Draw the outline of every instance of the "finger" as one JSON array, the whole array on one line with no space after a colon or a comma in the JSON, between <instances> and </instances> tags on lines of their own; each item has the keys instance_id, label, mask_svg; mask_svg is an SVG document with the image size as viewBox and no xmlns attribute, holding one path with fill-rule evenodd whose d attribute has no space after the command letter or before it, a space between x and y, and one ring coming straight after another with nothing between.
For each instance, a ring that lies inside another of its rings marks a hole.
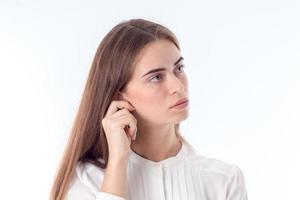
<instances>
[{"instance_id":1,"label":"finger","mask_svg":"<svg viewBox=\"0 0 300 200\"><path fill-rule=\"evenodd\" d=\"M119 110L117 109L127 108L129 110L133 111L135 109L128 101L122 100L115 100L110 103L112 104L110 104L108 109L107 112L108 115L111 115L117 111Z\"/></svg>"},{"instance_id":2,"label":"finger","mask_svg":"<svg viewBox=\"0 0 300 200\"><path fill-rule=\"evenodd\" d=\"M122 108L122 109L117 111L110 115L110 117L115 118L122 117L123 116L132 115L130 111L126 108Z\"/></svg>"},{"instance_id":3,"label":"finger","mask_svg":"<svg viewBox=\"0 0 300 200\"><path fill-rule=\"evenodd\" d=\"M128 134L129 134L131 138L134 138L136 128L136 124L133 120L129 120L128 124L126 125Z\"/></svg>"},{"instance_id":4,"label":"finger","mask_svg":"<svg viewBox=\"0 0 300 200\"><path fill-rule=\"evenodd\" d=\"M135 131L137 126L135 121L130 117L126 117L119 119L120 126L123 127L127 135L128 133L131 138L134 138Z\"/></svg>"},{"instance_id":5,"label":"finger","mask_svg":"<svg viewBox=\"0 0 300 200\"><path fill-rule=\"evenodd\" d=\"M114 119L112 120L116 120L121 117L130 117L135 123L136 125L137 121L136 119L130 111L124 108L112 114L110 117Z\"/></svg>"},{"instance_id":6,"label":"finger","mask_svg":"<svg viewBox=\"0 0 300 200\"><path fill-rule=\"evenodd\" d=\"M125 108L121 110L116 112L110 116L107 117L102 120L102 125L105 127L110 127L111 129L115 129L124 128L131 123L135 124L136 127L137 122L136 118L126 109ZM104 120L105 119L107 120Z\"/></svg>"},{"instance_id":7,"label":"finger","mask_svg":"<svg viewBox=\"0 0 300 200\"><path fill-rule=\"evenodd\" d=\"M137 124L137 121L135 117L126 109L123 109L119 111L110 116L107 119L104 123L104 126L110 127L110 129L117 129L122 128L126 130L127 131L125 132L130 134L130 136L134 136L134 132L136 128Z\"/></svg>"},{"instance_id":8,"label":"finger","mask_svg":"<svg viewBox=\"0 0 300 200\"><path fill-rule=\"evenodd\" d=\"M129 127L130 125L129 131L130 129L132 139L135 139L136 135L137 125L136 119L133 117L132 116L130 122Z\"/></svg>"},{"instance_id":9,"label":"finger","mask_svg":"<svg viewBox=\"0 0 300 200\"><path fill-rule=\"evenodd\" d=\"M133 140L135 140L137 135L137 126L134 132L134 135Z\"/></svg>"}]
</instances>

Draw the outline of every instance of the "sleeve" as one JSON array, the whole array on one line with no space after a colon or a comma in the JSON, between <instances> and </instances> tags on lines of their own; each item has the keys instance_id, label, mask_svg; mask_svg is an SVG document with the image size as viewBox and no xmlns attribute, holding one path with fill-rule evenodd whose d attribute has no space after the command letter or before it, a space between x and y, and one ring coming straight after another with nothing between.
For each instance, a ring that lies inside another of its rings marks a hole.
<instances>
[{"instance_id":1,"label":"sleeve","mask_svg":"<svg viewBox=\"0 0 300 200\"><path fill-rule=\"evenodd\" d=\"M245 180L242 172L238 166L234 165L232 165L232 167L230 175L228 180L226 184L226 200L248 200L246 187L245 182Z\"/></svg>"},{"instance_id":2,"label":"sleeve","mask_svg":"<svg viewBox=\"0 0 300 200\"><path fill-rule=\"evenodd\" d=\"M93 189L83 182L79 178L76 173L76 175L66 195L66 200L125 200L125 199L119 196L114 195L109 193L97 191L93 190Z\"/></svg>"}]
</instances>

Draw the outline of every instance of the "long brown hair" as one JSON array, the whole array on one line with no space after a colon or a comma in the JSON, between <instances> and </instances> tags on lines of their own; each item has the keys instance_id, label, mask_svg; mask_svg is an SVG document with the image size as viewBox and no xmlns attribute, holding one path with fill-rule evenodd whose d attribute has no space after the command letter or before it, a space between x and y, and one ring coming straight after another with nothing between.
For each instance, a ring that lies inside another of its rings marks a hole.
<instances>
[{"instance_id":1,"label":"long brown hair","mask_svg":"<svg viewBox=\"0 0 300 200\"><path fill-rule=\"evenodd\" d=\"M174 43L179 50L180 49L178 41L174 34L167 28L157 23L143 19L132 19L130 20L121 22L111 29L101 42L95 54L85 87L77 114L62 158L51 190L50 199L56 200L60 200L64 199L68 189L77 161L89 162L101 168L106 168L109 154L108 150L108 146L104 130L101 123L112 100L116 92L121 90L131 78L135 59L138 53L149 43L159 39L166 39ZM178 131L180 124L175 124L175 130Z\"/></svg>"}]
</instances>

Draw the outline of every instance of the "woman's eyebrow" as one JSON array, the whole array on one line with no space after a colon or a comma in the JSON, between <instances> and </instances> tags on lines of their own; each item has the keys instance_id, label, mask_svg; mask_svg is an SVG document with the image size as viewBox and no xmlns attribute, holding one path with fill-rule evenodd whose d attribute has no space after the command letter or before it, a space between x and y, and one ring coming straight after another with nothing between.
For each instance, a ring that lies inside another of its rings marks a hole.
<instances>
[{"instance_id":1,"label":"woman's eyebrow","mask_svg":"<svg viewBox=\"0 0 300 200\"><path fill-rule=\"evenodd\" d=\"M153 69L149 71L145 74L141 77L143 77L149 74L150 74L161 71L165 71L167 69L165 68L157 68ZM184 60L183 56L182 58L181 56L173 65L175 66L182 60Z\"/></svg>"}]
</instances>

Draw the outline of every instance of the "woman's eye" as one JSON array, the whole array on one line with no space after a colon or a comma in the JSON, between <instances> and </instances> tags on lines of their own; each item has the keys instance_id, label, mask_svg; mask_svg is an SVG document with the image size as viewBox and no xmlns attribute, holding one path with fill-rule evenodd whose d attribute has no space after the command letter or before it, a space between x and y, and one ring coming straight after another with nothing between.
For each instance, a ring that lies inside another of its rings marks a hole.
<instances>
[{"instance_id":1,"label":"woman's eye","mask_svg":"<svg viewBox=\"0 0 300 200\"><path fill-rule=\"evenodd\" d=\"M186 66L182 64L178 66L177 69L181 69L179 70L180 72L184 70L182 69Z\"/></svg>"},{"instance_id":2,"label":"woman's eye","mask_svg":"<svg viewBox=\"0 0 300 200\"><path fill-rule=\"evenodd\" d=\"M152 82L158 82L156 81L151 81L154 80L158 80L158 81L162 79L162 76L160 74L156 74L158 75L154 76L149 80ZM158 78L160 79L157 79Z\"/></svg>"},{"instance_id":3,"label":"woman's eye","mask_svg":"<svg viewBox=\"0 0 300 200\"><path fill-rule=\"evenodd\" d=\"M163 76L160 74L158 74L156 75L151 78L150 77L150 82L157 82L161 81ZM176 68L179 72L180 73L184 72L183 71L183 69L185 66L186 65L182 64L180 65Z\"/></svg>"}]
</instances>

